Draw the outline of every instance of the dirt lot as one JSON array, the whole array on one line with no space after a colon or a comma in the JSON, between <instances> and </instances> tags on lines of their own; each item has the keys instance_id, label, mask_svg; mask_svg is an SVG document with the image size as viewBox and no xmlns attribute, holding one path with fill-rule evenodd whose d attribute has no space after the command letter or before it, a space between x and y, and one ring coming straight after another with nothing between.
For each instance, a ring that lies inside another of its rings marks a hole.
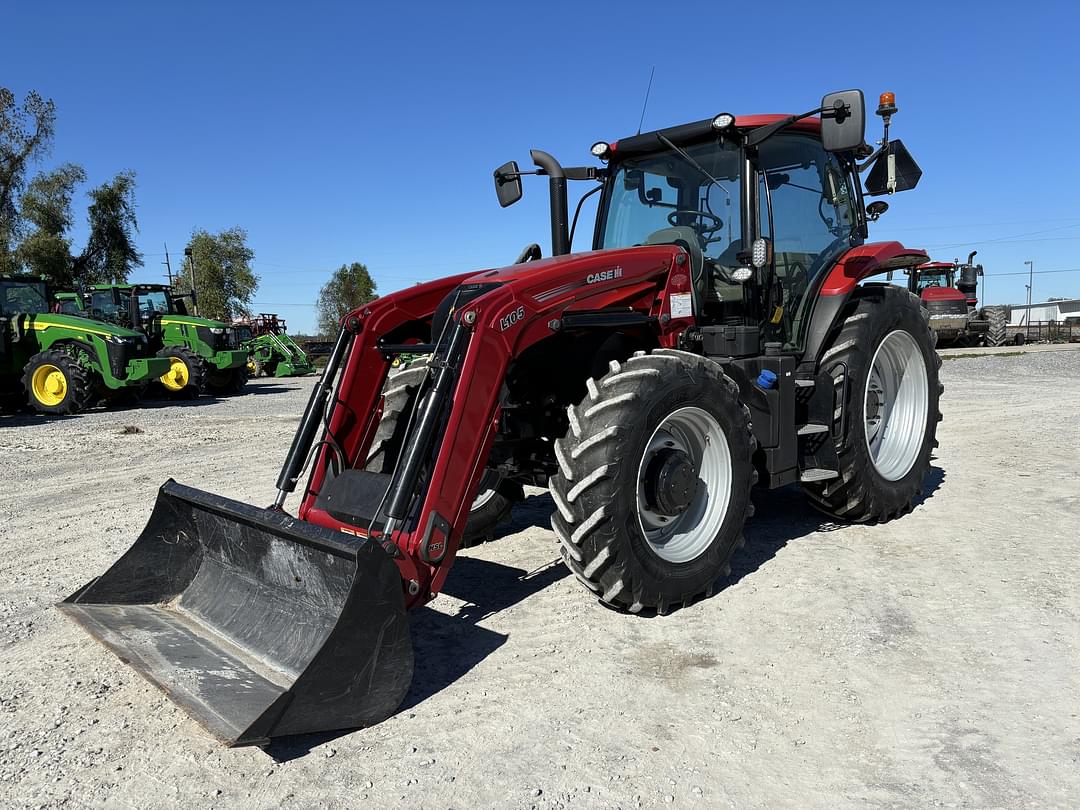
<instances>
[{"instance_id":1,"label":"dirt lot","mask_svg":"<svg viewBox=\"0 0 1080 810\"><path fill-rule=\"evenodd\" d=\"M925 501L910 515L885 527L838 526L825 521L793 489L755 495L757 514L726 589L689 609L652 619L620 615L601 607L558 563L548 495L533 494L504 538L459 557L444 596L412 616L419 664L411 692L397 716L366 731L280 741L269 749L221 749L176 707L50 607L114 561L148 518L158 485L168 477L264 505L312 382L263 381L240 399L91 414L70 420L0 416L0 549L0 805L7 807L447 807L880 806L1065 807L1080 804L1080 506L1080 351L1037 355L964 358L945 362L944 422Z\"/></svg>"}]
</instances>

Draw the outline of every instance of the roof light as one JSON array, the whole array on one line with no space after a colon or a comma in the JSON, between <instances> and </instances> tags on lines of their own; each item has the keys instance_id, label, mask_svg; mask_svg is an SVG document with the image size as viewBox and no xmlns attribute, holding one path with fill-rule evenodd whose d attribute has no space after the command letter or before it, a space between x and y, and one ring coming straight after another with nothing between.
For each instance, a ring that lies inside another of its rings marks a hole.
<instances>
[{"instance_id":1,"label":"roof light","mask_svg":"<svg viewBox=\"0 0 1080 810\"><path fill-rule=\"evenodd\" d=\"M879 97L879 106L876 112L878 115L885 116L895 114L898 109L895 103L895 94L892 92L882 92Z\"/></svg>"},{"instance_id":2,"label":"roof light","mask_svg":"<svg viewBox=\"0 0 1080 810\"><path fill-rule=\"evenodd\" d=\"M610 151L610 147L608 143L601 141L592 145L590 151L592 155L602 160L606 160Z\"/></svg>"},{"instance_id":3,"label":"roof light","mask_svg":"<svg viewBox=\"0 0 1080 810\"><path fill-rule=\"evenodd\" d=\"M722 113L715 116L712 120L711 125L714 130L718 131L722 131L732 126L735 122L735 118L732 114L726 113Z\"/></svg>"}]
</instances>

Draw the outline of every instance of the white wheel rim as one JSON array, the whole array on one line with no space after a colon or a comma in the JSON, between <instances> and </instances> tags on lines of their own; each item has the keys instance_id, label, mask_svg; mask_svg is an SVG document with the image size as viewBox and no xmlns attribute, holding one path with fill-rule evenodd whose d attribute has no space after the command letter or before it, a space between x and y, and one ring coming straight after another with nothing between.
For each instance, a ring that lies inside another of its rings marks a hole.
<instances>
[{"instance_id":1,"label":"white wheel rim","mask_svg":"<svg viewBox=\"0 0 1080 810\"><path fill-rule=\"evenodd\" d=\"M926 364L921 349L911 334L902 329L887 334L875 352L866 384L863 409L866 442L875 469L886 480L895 481L904 477L912 468L922 449L928 416L929 384Z\"/></svg>"},{"instance_id":2,"label":"white wheel rim","mask_svg":"<svg viewBox=\"0 0 1080 810\"><path fill-rule=\"evenodd\" d=\"M475 511L481 508L494 497L498 490L498 486L501 480L501 476L497 473L490 470L486 470L481 480L479 491L470 508L470 511Z\"/></svg>"},{"instance_id":3,"label":"white wheel rim","mask_svg":"<svg viewBox=\"0 0 1080 810\"><path fill-rule=\"evenodd\" d=\"M669 414L654 431L647 444L638 467L637 482L637 500L639 525L652 551L668 563L683 563L694 560L706 551L720 531L730 504L733 474L731 453L724 430L712 415L698 407L684 407ZM678 516L664 516L648 509L644 480L649 462L656 453L664 449L681 450L692 459L698 478L697 490L689 506Z\"/></svg>"}]
</instances>

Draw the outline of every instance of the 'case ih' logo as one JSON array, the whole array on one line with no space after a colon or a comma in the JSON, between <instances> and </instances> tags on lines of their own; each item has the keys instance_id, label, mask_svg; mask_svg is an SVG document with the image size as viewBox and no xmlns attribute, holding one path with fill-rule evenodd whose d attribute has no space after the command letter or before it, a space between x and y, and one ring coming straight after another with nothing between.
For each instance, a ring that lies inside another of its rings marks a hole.
<instances>
[{"instance_id":1,"label":"'case ih' logo","mask_svg":"<svg viewBox=\"0 0 1080 810\"><path fill-rule=\"evenodd\" d=\"M590 274L586 277L586 284L592 284L614 280L623 277L623 270L620 265L608 270Z\"/></svg>"}]
</instances>

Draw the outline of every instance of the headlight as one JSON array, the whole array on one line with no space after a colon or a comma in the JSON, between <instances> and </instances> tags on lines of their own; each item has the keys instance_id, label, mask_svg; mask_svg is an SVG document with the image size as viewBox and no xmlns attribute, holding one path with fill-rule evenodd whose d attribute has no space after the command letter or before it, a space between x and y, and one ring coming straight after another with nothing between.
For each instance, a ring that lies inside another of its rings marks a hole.
<instances>
[{"instance_id":1,"label":"headlight","mask_svg":"<svg viewBox=\"0 0 1080 810\"><path fill-rule=\"evenodd\" d=\"M209 330L211 333L217 335L226 334L228 330L226 328L210 327Z\"/></svg>"}]
</instances>

